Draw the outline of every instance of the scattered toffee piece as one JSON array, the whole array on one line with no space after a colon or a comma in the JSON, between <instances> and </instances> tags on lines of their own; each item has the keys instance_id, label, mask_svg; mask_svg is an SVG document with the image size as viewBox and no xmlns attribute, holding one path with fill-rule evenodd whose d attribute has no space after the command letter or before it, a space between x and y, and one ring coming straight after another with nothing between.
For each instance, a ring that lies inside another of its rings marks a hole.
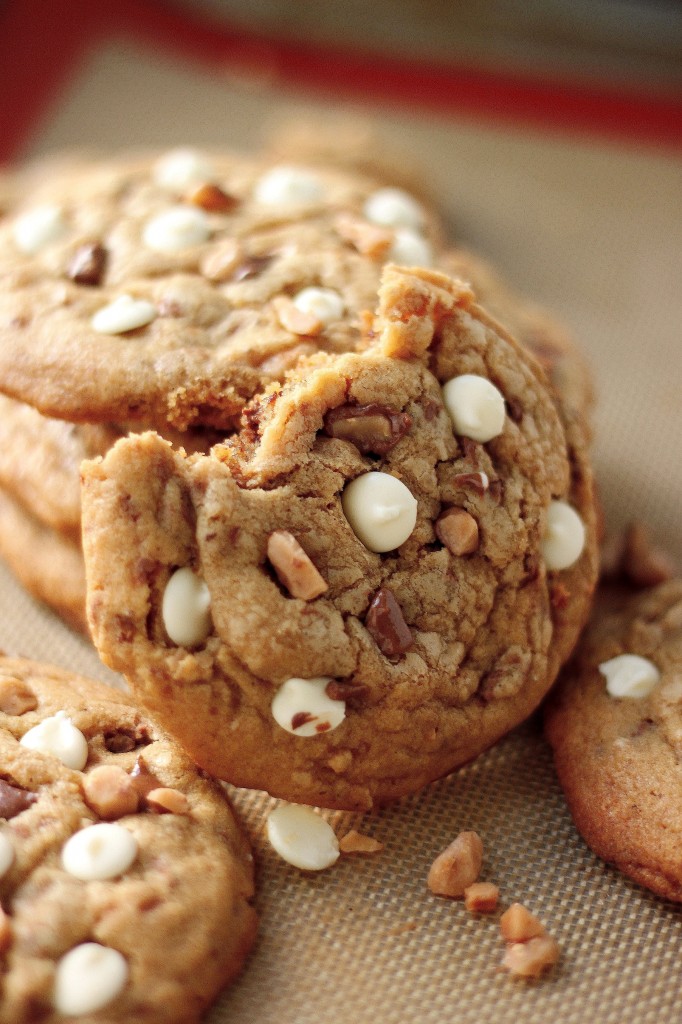
<instances>
[{"instance_id":1,"label":"scattered toffee piece","mask_svg":"<svg viewBox=\"0 0 682 1024\"><path fill-rule=\"evenodd\" d=\"M266 256L252 256L248 257L232 271L231 280L234 282L240 282L251 279L258 276L261 272L267 268L274 258L270 255Z\"/></svg>"},{"instance_id":2,"label":"scattered toffee piece","mask_svg":"<svg viewBox=\"0 0 682 1024\"><path fill-rule=\"evenodd\" d=\"M25 810L37 800L37 794L23 789L12 784L0 778L0 818L7 820L11 819Z\"/></svg>"},{"instance_id":3,"label":"scattered toffee piece","mask_svg":"<svg viewBox=\"0 0 682 1024\"><path fill-rule=\"evenodd\" d=\"M82 244L74 253L67 268L67 276L72 279L75 283L87 286L100 286L106 268L108 257L107 250L99 242Z\"/></svg>"},{"instance_id":4,"label":"scattered toffee piece","mask_svg":"<svg viewBox=\"0 0 682 1024\"><path fill-rule=\"evenodd\" d=\"M410 429L412 422L409 414L374 403L366 405L347 404L328 411L324 418L324 430L329 436L351 442L364 454L370 453L381 456L391 450Z\"/></svg>"},{"instance_id":5,"label":"scattered toffee piece","mask_svg":"<svg viewBox=\"0 0 682 1024\"><path fill-rule=\"evenodd\" d=\"M205 183L193 191L187 198L190 203L203 209L208 212L225 213L233 210L240 204L238 199L222 190L219 186L213 183Z\"/></svg>"},{"instance_id":6,"label":"scattered toffee piece","mask_svg":"<svg viewBox=\"0 0 682 1024\"><path fill-rule=\"evenodd\" d=\"M389 588L382 587L375 594L370 604L365 620L365 625L385 657L394 658L401 656L413 645L413 637L408 625L405 621L399 604L392 592Z\"/></svg>"}]
</instances>

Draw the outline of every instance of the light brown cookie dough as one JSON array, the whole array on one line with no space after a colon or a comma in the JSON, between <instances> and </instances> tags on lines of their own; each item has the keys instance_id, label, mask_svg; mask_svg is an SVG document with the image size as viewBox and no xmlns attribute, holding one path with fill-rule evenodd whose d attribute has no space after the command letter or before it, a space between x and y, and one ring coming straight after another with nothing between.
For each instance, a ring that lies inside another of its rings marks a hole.
<instances>
[{"instance_id":1,"label":"light brown cookie dough","mask_svg":"<svg viewBox=\"0 0 682 1024\"><path fill-rule=\"evenodd\" d=\"M85 608L85 573L81 546L70 538L44 525L11 496L0 488L0 556L25 588L33 597L49 606L72 627L88 636L88 629Z\"/></svg>"},{"instance_id":2,"label":"light brown cookie dough","mask_svg":"<svg viewBox=\"0 0 682 1024\"><path fill-rule=\"evenodd\" d=\"M546 731L553 748L557 772L576 825L593 851L637 882L666 898L682 902L682 769L680 765L682 726L680 711L682 656L682 583L677 579L638 594L606 591L596 605L591 623L546 710Z\"/></svg>"},{"instance_id":3,"label":"light brown cookie dough","mask_svg":"<svg viewBox=\"0 0 682 1024\"><path fill-rule=\"evenodd\" d=\"M124 673L142 701L175 734L203 767L220 777L304 803L364 809L417 789L479 753L531 712L548 688L587 614L596 568L591 518L571 508L571 467L565 436L543 372L475 303L470 290L442 275L387 269L370 347L362 354L323 355L283 386L264 391L245 411L242 431L206 457L184 457L152 433L118 442L105 458L83 465L84 542L92 635L104 661ZM584 577L584 586L566 594L567 613L559 627L553 623L552 589L568 570ZM571 517L569 544L547 536L556 507ZM563 559L569 554L567 569L547 567Z\"/></svg>"},{"instance_id":4,"label":"light brown cookie dough","mask_svg":"<svg viewBox=\"0 0 682 1024\"><path fill-rule=\"evenodd\" d=\"M123 695L104 686L45 665L4 657L0 658L0 745L2 764L0 787L0 1023L7 1024L72 1021L192 1024L242 966L254 939L253 866L247 843L220 788L200 774L184 754Z\"/></svg>"},{"instance_id":5,"label":"light brown cookie dough","mask_svg":"<svg viewBox=\"0 0 682 1024\"><path fill-rule=\"evenodd\" d=\"M246 401L268 381L279 378L302 357L316 351L351 352L361 341L361 313L373 308L382 265L388 260L428 266L438 241L436 220L423 204L403 191L387 190L381 182L351 170L270 163L233 156L182 151L149 158L74 163L36 184L34 171L31 191L0 220L0 389L51 416L75 421L148 423L185 429L195 422L227 429L234 426Z\"/></svg>"}]
</instances>

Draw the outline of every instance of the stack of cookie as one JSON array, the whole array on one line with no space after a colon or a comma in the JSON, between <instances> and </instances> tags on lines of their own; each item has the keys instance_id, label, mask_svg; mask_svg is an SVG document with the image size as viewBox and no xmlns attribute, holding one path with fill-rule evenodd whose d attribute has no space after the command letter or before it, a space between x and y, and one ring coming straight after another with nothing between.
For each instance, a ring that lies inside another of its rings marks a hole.
<instances>
[{"instance_id":1,"label":"stack of cookie","mask_svg":"<svg viewBox=\"0 0 682 1024\"><path fill-rule=\"evenodd\" d=\"M103 660L125 674L139 698L205 769L222 778L306 803L364 809L413 790L480 752L534 709L570 653L587 616L596 577L596 517L589 460L591 389L585 368L570 341L545 313L511 293L486 265L463 251L447 250L435 212L409 193L347 168L269 162L178 150L158 157L72 163L33 183L0 221L0 389L5 393L5 443L0 461L5 555L36 593L76 623L86 618L77 467L84 461L83 524L90 629Z\"/></svg>"},{"instance_id":2,"label":"stack of cookie","mask_svg":"<svg viewBox=\"0 0 682 1024\"><path fill-rule=\"evenodd\" d=\"M412 791L472 758L532 712L569 656L588 615L596 578L597 520L589 456L590 380L572 343L545 313L512 293L486 265L464 251L447 249L435 211L406 191L350 168L178 151L160 156L65 164L8 187L0 227L0 382L4 430L0 459L0 549L30 589L91 635L103 661L123 673L144 711L46 668L15 662L1 666L0 709L7 719L6 819L39 814L38 788L53 787L74 821L33 863L36 869L99 880L100 845L76 838L107 821L119 824L103 846L125 891L133 862L136 915L165 906L156 879L150 896L145 856L127 861L132 836L142 851L159 810L174 816L160 843L182 843L185 814L231 835L215 793L192 775L191 761L215 777L305 803L363 811ZM131 946L124 916L101 934L80 924L30 960L19 907L31 904L30 874L10 867L30 857L12 824L8 834L6 895L14 917L10 993L17 1020L31 1019L31 1005L73 1016L98 1008L79 994L92 964L118 1020L141 1014L147 969ZM223 889L208 892L232 901L235 939L198 994L183 975L187 1021L240 964L253 934L248 863L236 837L223 863ZM197 946L211 960L216 929ZM85 899L110 900L101 886ZM163 985L178 983L171 962Z\"/></svg>"}]
</instances>

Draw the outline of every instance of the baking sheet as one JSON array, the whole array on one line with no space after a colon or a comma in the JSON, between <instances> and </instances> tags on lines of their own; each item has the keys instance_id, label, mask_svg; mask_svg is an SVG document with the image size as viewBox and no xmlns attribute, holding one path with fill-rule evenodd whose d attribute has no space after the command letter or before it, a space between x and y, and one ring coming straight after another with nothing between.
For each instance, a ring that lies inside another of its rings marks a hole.
<instances>
[{"instance_id":1,"label":"baking sheet","mask_svg":"<svg viewBox=\"0 0 682 1024\"><path fill-rule=\"evenodd\" d=\"M640 1024L681 1019L678 991L682 977L681 911L630 883L594 857L577 836L561 796L537 719L459 773L373 816L329 814L341 834L352 826L385 842L384 852L370 858L344 858L331 870L308 877L278 859L263 837L263 821L273 802L263 794L233 791L256 851L261 924L259 942L242 976L207 1016L208 1024L368 1024L525 1022L529 1024ZM400 152L421 166L457 237L492 259L515 285L555 310L579 337L591 360L598 389L595 460L609 529L641 517L682 565L681 531L682 353L682 162L677 154L626 143L621 145L367 106L361 116L372 115L382 151ZM98 46L25 149L26 157L64 148L199 144L253 148L284 118L329 117L329 105L260 78L210 75L121 40ZM426 891L426 872L435 855L463 828L478 830L485 844L484 878L499 884L504 905L520 900L538 915L563 949L561 963L550 977L531 984L514 981L499 969L503 951L496 918L473 917L459 903L436 899ZM110 680L90 646L29 597L0 569L0 647Z\"/></svg>"}]
</instances>

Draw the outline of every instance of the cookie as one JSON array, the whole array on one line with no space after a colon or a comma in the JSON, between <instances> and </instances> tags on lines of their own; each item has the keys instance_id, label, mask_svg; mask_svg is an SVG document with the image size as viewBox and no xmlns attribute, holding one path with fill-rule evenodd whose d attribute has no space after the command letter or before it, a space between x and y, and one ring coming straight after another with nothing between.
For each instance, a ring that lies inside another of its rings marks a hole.
<instances>
[{"instance_id":1,"label":"cookie","mask_svg":"<svg viewBox=\"0 0 682 1024\"><path fill-rule=\"evenodd\" d=\"M0 488L0 556L24 587L33 597L49 606L72 627L88 636L88 629L85 608L85 572L80 544L43 524L10 495Z\"/></svg>"},{"instance_id":2,"label":"cookie","mask_svg":"<svg viewBox=\"0 0 682 1024\"><path fill-rule=\"evenodd\" d=\"M635 881L667 899L682 901L682 794L680 690L682 667L682 582L674 580L638 593L605 591L597 603L594 614L576 655L546 709L546 732L553 749L557 772L576 826L594 852Z\"/></svg>"},{"instance_id":3,"label":"cookie","mask_svg":"<svg viewBox=\"0 0 682 1024\"><path fill-rule=\"evenodd\" d=\"M80 543L80 463L85 459L104 454L121 435L121 431L108 425L79 425L43 416L32 407L0 394L0 488L14 497L39 522L76 543Z\"/></svg>"},{"instance_id":4,"label":"cookie","mask_svg":"<svg viewBox=\"0 0 682 1024\"><path fill-rule=\"evenodd\" d=\"M75 423L44 416L33 407L0 394L0 489L11 495L38 522L80 546L80 465L83 460L105 454L116 440L128 433L127 425ZM180 433L169 428L164 431L164 436L189 452L209 450L222 436L214 431L197 429Z\"/></svg>"},{"instance_id":5,"label":"cookie","mask_svg":"<svg viewBox=\"0 0 682 1024\"><path fill-rule=\"evenodd\" d=\"M0 220L0 390L54 417L78 422L144 423L184 430L194 423L232 429L251 396L311 352L353 350L362 342L361 313L373 308L382 265L391 259L410 265L429 265L440 242L439 225L426 206L408 194L351 170L266 163L234 156L181 151L159 157L88 163L75 161L41 181L34 171L31 191Z\"/></svg>"},{"instance_id":6,"label":"cookie","mask_svg":"<svg viewBox=\"0 0 682 1024\"><path fill-rule=\"evenodd\" d=\"M178 748L120 692L52 667L6 656L0 657L0 744L3 770L0 785L0 955L2 959L0 1022L24 1024L37 1020L195 1022L219 992L239 971L254 939L253 866L248 846L221 788L203 776Z\"/></svg>"},{"instance_id":7,"label":"cookie","mask_svg":"<svg viewBox=\"0 0 682 1024\"><path fill-rule=\"evenodd\" d=\"M185 457L153 433L119 441L104 458L83 465L83 535L91 632L103 661L125 674L138 696L205 769L221 778L301 802L363 810L410 792L473 757L528 715L544 695L587 617L596 571L596 543L590 507L572 507L572 466L553 395L539 366L474 303L471 290L443 275L388 267L370 345L362 354L320 355L284 385L267 389L245 410L242 430L206 456ZM566 592L561 616L551 595L567 572L584 581Z\"/></svg>"}]
</instances>

